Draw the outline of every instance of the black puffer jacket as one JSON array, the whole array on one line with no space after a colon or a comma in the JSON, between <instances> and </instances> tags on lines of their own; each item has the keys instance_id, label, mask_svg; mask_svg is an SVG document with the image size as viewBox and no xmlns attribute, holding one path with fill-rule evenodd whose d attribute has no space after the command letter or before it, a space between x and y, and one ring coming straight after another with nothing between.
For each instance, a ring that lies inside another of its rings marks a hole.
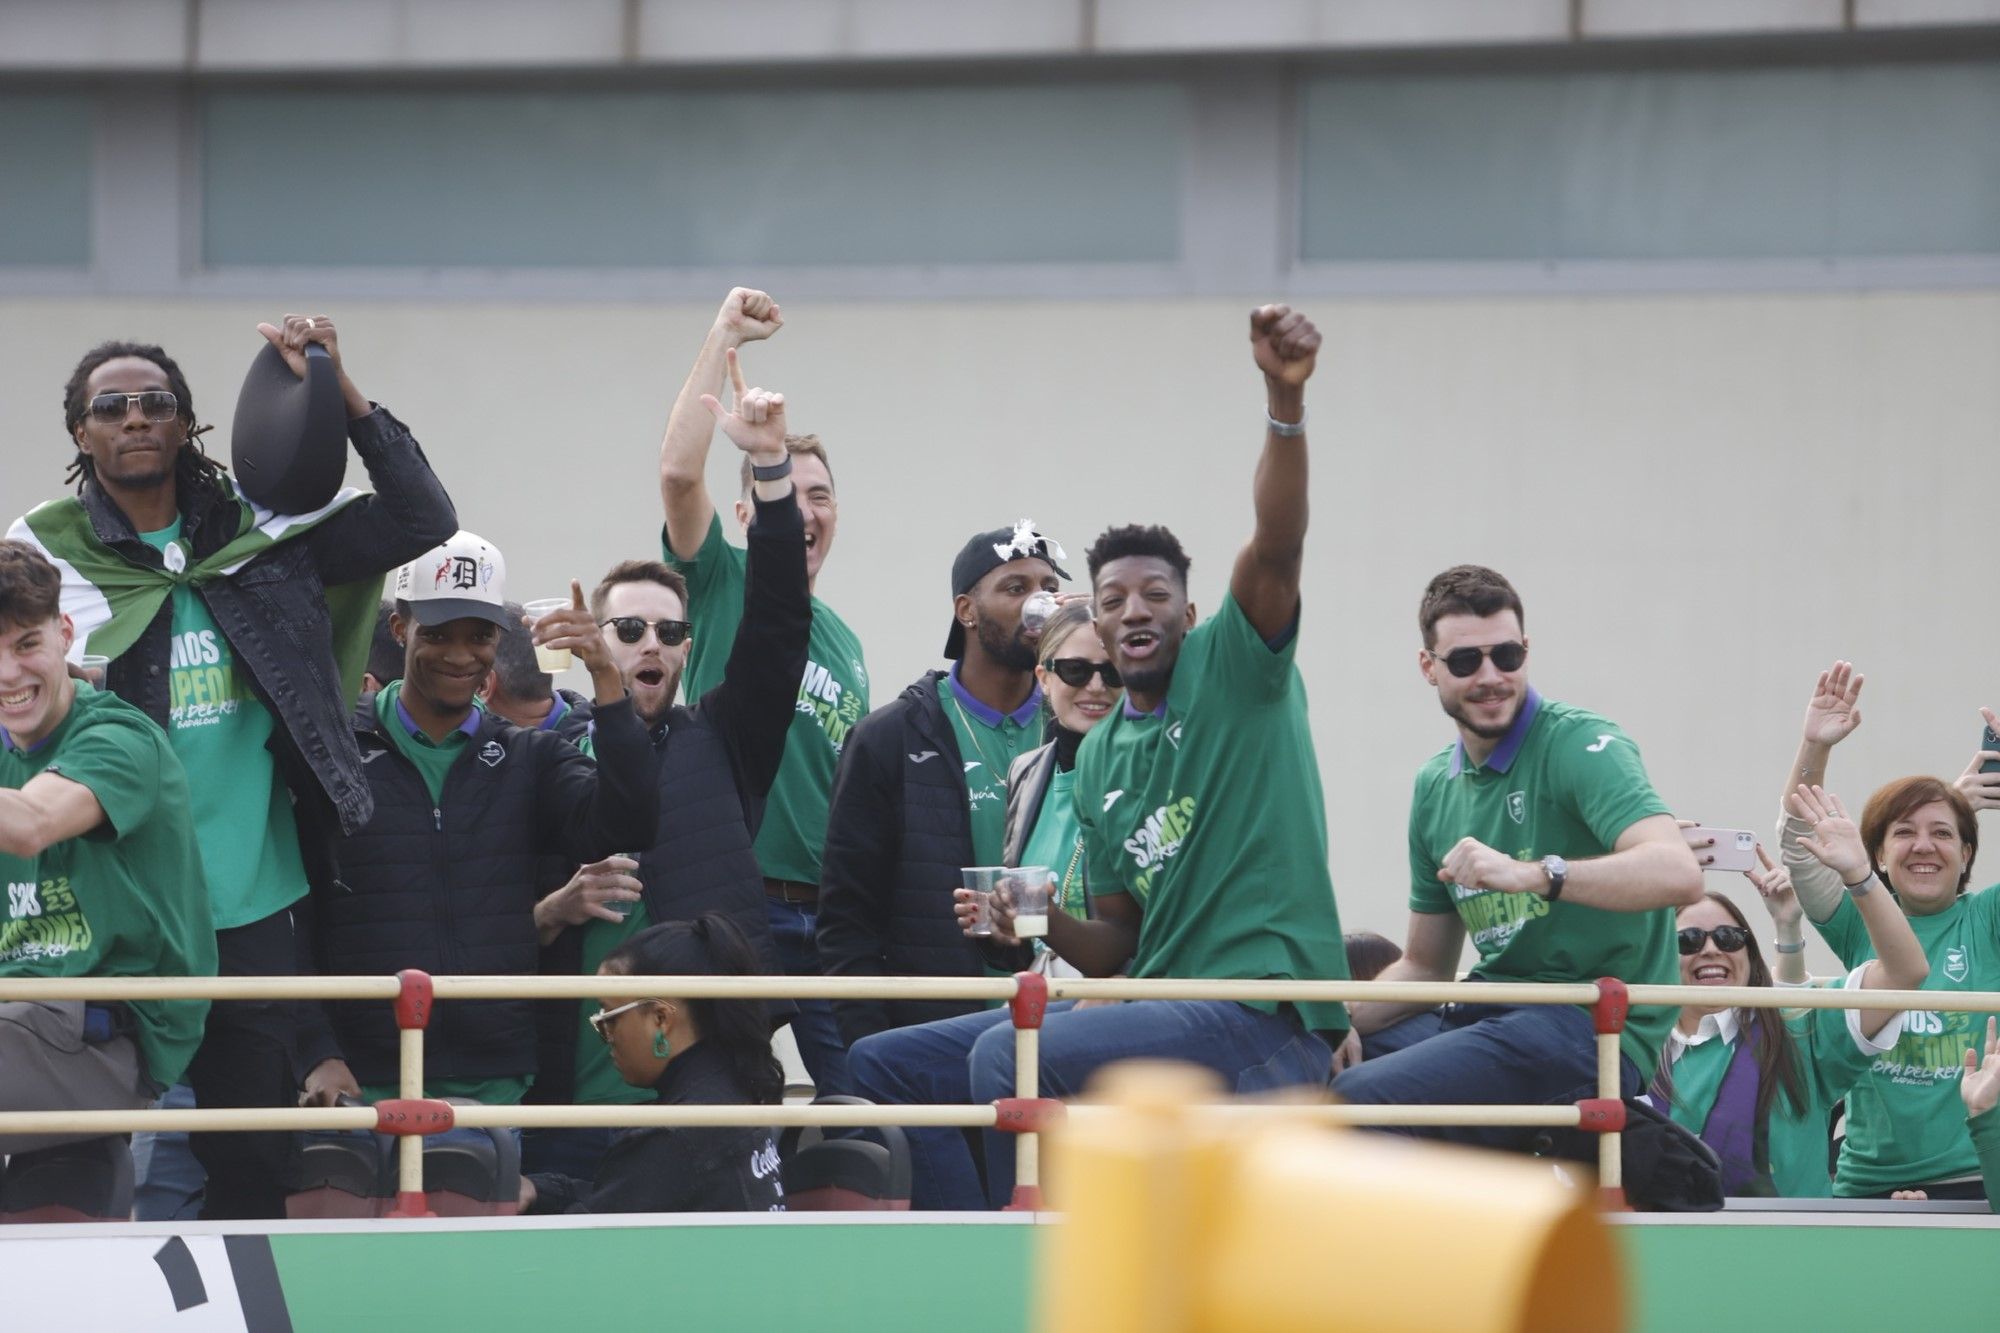
<instances>
[{"instance_id":1,"label":"black puffer jacket","mask_svg":"<svg viewBox=\"0 0 2000 1333\"><path fill-rule=\"evenodd\" d=\"M652 759L645 731L628 699L595 710L596 764L553 732L524 730L486 713L449 772L435 808L421 775L382 731L369 695L356 710L353 732L374 794L374 814L361 830L340 843L341 883L316 891L320 964L328 974L385 974L412 967L438 974L532 974L537 970L538 942L533 916L539 858L557 851L580 863L647 841L654 817ZM531 1074L536 1067L532 1001L448 1001L435 1006L426 1040L426 1074L435 1077L501 1077ZM342 1054L361 1083L388 1083L397 1073L398 1036L390 1006L380 1002L339 1002L328 1006Z\"/></svg>"},{"instance_id":2,"label":"black puffer jacket","mask_svg":"<svg viewBox=\"0 0 2000 1333\"><path fill-rule=\"evenodd\" d=\"M676 705L652 732L656 813L649 834L612 850L642 849L639 876L649 923L688 920L714 910L729 916L755 949L762 974L784 974L769 927L762 876L753 845L786 743L805 666L812 617L802 521L795 500L758 501L747 535L745 606L721 681L691 708ZM542 1006L540 1070L531 1100L562 1104L572 1097L577 1026L573 1001ZM554 975L574 975L581 969L583 932L569 928L543 953L542 970ZM774 1023L788 1019L795 1009L787 1000L768 1004Z\"/></svg>"},{"instance_id":3,"label":"black puffer jacket","mask_svg":"<svg viewBox=\"0 0 2000 1333\"><path fill-rule=\"evenodd\" d=\"M981 976L986 971L982 951L962 933L953 913L952 889L960 883L960 868L974 864L964 769L955 736L937 693L942 671L929 672L860 722L849 735L836 771L823 856L817 946L823 970L829 976ZM969 1001L836 1001L835 1013L846 1043L880 1031L975 1011L982 1006Z\"/></svg>"},{"instance_id":4,"label":"black puffer jacket","mask_svg":"<svg viewBox=\"0 0 2000 1333\"><path fill-rule=\"evenodd\" d=\"M530 1213L689 1212L784 1211L774 1130L765 1126L635 1129L619 1133L602 1158L593 1183L551 1173L531 1176L537 1192ZM668 1065L657 1084L657 1105L742 1105L753 1099L722 1053L707 1043L698 1043Z\"/></svg>"}]
</instances>

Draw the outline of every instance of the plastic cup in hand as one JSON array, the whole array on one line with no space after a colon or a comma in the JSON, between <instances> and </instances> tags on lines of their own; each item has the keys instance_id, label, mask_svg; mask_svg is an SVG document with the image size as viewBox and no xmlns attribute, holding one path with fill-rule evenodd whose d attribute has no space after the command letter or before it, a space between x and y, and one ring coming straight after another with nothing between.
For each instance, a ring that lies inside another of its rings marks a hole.
<instances>
[{"instance_id":1,"label":"plastic cup in hand","mask_svg":"<svg viewBox=\"0 0 2000 1333\"><path fill-rule=\"evenodd\" d=\"M639 901L635 899L604 899L601 905L623 919L628 917ZM635 867L628 871L621 871L636 878L638 874L637 864L639 860L639 852L615 852L610 855L633 861Z\"/></svg>"},{"instance_id":2,"label":"plastic cup in hand","mask_svg":"<svg viewBox=\"0 0 2000 1333\"><path fill-rule=\"evenodd\" d=\"M94 654L85 654L81 657L79 665L86 679L96 689L103 690L105 686L111 659L107 656Z\"/></svg>"},{"instance_id":3,"label":"plastic cup in hand","mask_svg":"<svg viewBox=\"0 0 2000 1333\"><path fill-rule=\"evenodd\" d=\"M1025 866L1011 871L1004 880L1001 889L1013 910L1014 936L1024 939L1044 937L1047 933L1050 902L1054 881L1049 867Z\"/></svg>"},{"instance_id":4,"label":"plastic cup in hand","mask_svg":"<svg viewBox=\"0 0 2000 1333\"><path fill-rule=\"evenodd\" d=\"M1058 608L1056 598L1044 589L1033 593L1022 603L1021 626L1024 631L1039 632Z\"/></svg>"},{"instance_id":5,"label":"plastic cup in hand","mask_svg":"<svg viewBox=\"0 0 2000 1333\"><path fill-rule=\"evenodd\" d=\"M567 649L550 649L537 644L535 651L538 668L546 674L559 674L569 669L572 663L572 652ZM531 619L537 620L554 611L569 608L573 605L571 598L545 598L526 602L523 609Z\"/></svg>"},{"instance_id":6,"label":"plastic cup in hand","mask_svg":"<svg viewBox=\"0 0 2000 1333\"><path fill-rule=\"evenodd\" d=\"M980 937L991 937L994 933L991 909L992 897L1002 880L1012 872L1006 866L962 867L962 886L974 893L975 916L969 934Z\"/></svg>"}]
</instances>

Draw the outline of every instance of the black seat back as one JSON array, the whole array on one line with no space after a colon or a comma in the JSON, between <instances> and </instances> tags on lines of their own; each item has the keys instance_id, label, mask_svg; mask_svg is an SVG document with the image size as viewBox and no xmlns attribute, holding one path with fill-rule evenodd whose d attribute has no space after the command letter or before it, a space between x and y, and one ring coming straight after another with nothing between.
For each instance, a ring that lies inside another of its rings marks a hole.
<instances>
[{"instance_id":1,"label":"black seat back","mask_svg":"<svg viewBox=\"0 0 2000 1333\"><path fill-rule=\"evenodd\" d=\"M908 1210L911 1191L911 1163L907 1137L900 1126L871 1126L842 1131L852 1137L828 1138L821 1127L796 1127L785 1130L780 1140L781 1176L788 1211ZM859 1097L831 1095L814 1099L814 1105L874 1105Z\"/></svg>"},{"instance_id":2,"label":"black seat back","mask_svg":"<svg viewBox=\"0 0 2000 1333\"><path fill-rule=\"evenodd\" d=\"M100 1137L12 1155L0 1180L0 1223L19 1224L89 1221L129 1221L132 1212L134 1177L128 1135Z\"/></svg>"}]
</instances>

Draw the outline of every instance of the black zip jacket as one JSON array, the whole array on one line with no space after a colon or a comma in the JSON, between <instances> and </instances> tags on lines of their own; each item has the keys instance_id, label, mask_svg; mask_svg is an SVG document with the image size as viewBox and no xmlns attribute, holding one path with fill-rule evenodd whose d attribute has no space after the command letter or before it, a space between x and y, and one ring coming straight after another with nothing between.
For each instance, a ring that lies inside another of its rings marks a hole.
<instances>
[{"instance_id":1,"label":"black zip jacket","mask_svg":"<svg viewBox=\"0 0 2000 1333\"><path fill-rule=\"evenodd\" d=\"M732 919L756 951L762 973L783 975L766 913L763 877L752 848L784 750L806 662L811 616L803 522L793 497L757 503L748 534L744 611L721 680L691 708L676 705L652 731L656 806L651 832L612 850L643 850L639 874L648 920L655 924L721 911ZM542 1006L540 1070L531 1100L565 1103L572 1098L577 1025L574 1001ZM574 975L581 969L582 931L568 928L543 952L542 970L553 975ZM768 1002L774 1023L795 1011L789 1002ZM688 611L699 632L703 609L697 604Z\"/></svg>"},{"instance_id":2,"label":"black zip jacket","mask_svg":"<svg viewBox=\"0 0 2000 1333\"><path fill-rule=\"evenodd\" d=\"M357 708L351 730L374 795L374 814L362 829L339 844L343 882L317 891L319 963L327 974L386 974L413 967L437 974L534 974L539 944L532 910L542 891L535 873L542 855L559 851L575 862L590 861L646 841L655 801L646 733L629 698L595 709L596 763L551 731L524 730L486 713L447 774L435 807L419 772L382 731L370 695ZM533 1001L445 1001L434 1007L426 1039L427 1077L512 1077L535 1071ZM390 1005L380 1002L339 1002L327 1006L342 1055L362 1084L394 1081L399 1037Z\"/></svg>"},{"instance_id":3,"label":"black zip jacket","mask_svg":"<svg viewBox=\"0 0 2000 1333\"><path fill-rule=\"evenodd\" d=\"M537 1191L530 1214L585 1213L784 1211L775 1133L770 1127L686 1127L626 1130L618 1134L600 1161L594 1183L552 1173L529 1176ZM739 1105L753 1100L722 1053L699 1042L668 1064L656 1086L656 1105Z\"/></svg>"},{"instance_id":4,"label":"black zip jacket","mask_svg":"<svg viewBox=\"0 0 2000 1333\"><path fill-rule=\"evenodd\" d=\"M325 587L385 574L448 539L459 526L451 501L407 427L379 405L368 416L349 421L349 437L367 470L375 494L358 499L296 539L277 544L235 574L198 585L198 594L229 643L238 666L275 721L270 745L281 777L293 795L306 871L315 884L336 878L330 851L337 834L359 830L371 815L372 797L350 726L334 653ZM107 687L166 728L170 707L171 598L132 646L109 665ZM184 489L179 496L183 539L197 561L218 550L235 534L236 499L217 491ZM98 539L130 561L162 569L162 555L139 539L127 518L95 482L86 482L81 498Z\"/></svg>"},{"instance_id":5,"label":"black zip jacket","mask_svg":"<svg viewBox=\"0 0 2000 1333\"><path fill-rule=\"evenodd\" d=\"M963 934L954 916L952 890L961 884L961 868L974 864L967 791L959 748L937 693L942 671L928 672L851 731L836 769L824 849L816 942L823 970L830 976L982 976L986 969L981 949ZM849 1045L876 1032L976 1011L977 1002L844 1000L833 1005L842 1036Z\"/></svg>"}]
</instances>

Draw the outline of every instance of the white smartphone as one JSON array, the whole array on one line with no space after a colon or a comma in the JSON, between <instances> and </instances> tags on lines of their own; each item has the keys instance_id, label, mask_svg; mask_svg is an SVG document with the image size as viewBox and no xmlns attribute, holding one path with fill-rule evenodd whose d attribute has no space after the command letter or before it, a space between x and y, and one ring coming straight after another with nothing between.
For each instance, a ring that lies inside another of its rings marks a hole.
<instances>
[{"instance_id":1,"label":"white smartphone","mask_svg":"<svg viewBox=\"0 0 2000 1333\"><path fill-rule=\"evenodd\" d=\"M1696 855L1706 871L1733 872L1747 871L1757 867L1756 847L1759 838L1753 831L1695 826L1682 830L1690 845L1713 838L1713 847L1696 849Z\"/></svg>"}]
</instances>

